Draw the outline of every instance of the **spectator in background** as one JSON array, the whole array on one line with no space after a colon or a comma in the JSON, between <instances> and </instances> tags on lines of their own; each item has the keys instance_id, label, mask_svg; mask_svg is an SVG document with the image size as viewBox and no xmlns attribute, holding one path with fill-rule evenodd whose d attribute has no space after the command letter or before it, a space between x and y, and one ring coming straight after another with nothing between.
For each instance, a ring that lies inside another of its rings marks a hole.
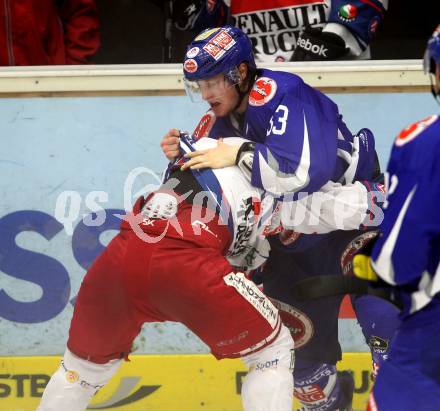
<instances>
[{"instance_id":1,"label":"spectator in background","mask_svg":"<svg viewBox=\"0 0 440 411\"><path fill-rule=\"evenodd\" d=\"M176 0L174 4L173 14L176 27L181 30L194 29L196 33L205 28L221 26L227 22L240 28L252 41L256 62L275 62L311 60L359 59L370 58L369 44L377 29L381 23L388 5L388 0L354 0L350 1L340 0L266 0L251 1L243 0Z\"/></svg>"},{"instance_id":2,"label":"spectator in background","mask_svg":"<svg viewBox=\"0 0 440 411\"><path fill-rule=\"evenodd\" d=\"M89 60L97 51L100 45L98 11L94 0L24 0L20 1L0 0L0 66L46 65L87 64Z\"/></svg>"}]
</instances>

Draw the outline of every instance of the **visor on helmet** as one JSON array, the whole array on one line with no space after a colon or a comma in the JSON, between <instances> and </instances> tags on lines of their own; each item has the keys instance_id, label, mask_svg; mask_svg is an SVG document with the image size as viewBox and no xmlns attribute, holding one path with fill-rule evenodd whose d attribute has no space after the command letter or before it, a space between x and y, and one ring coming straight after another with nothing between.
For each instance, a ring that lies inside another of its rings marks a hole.
<instances>
[{"instance_id":1,"label":"visor on helmet","mask_svg":"<svg viewBox=\"0 0 440 411\"><path fill-rule=\"evenodd\" d=\"M193 102L201 102L210 98L222 97L229 89L238 85L241 79L238 68L236 67L225 73L221 73L210 78L197 80L190 80L184 77L184 85L187 94Z\"/></svg>"}]
</instances>

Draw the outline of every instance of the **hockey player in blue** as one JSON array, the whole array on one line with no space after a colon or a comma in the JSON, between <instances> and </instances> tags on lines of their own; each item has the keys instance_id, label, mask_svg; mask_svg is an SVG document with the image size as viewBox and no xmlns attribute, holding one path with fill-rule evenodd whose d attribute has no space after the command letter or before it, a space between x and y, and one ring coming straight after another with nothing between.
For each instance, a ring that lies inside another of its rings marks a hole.
<instances>
[{"instance_id":1,"label":"hockey player in blue","mask_svg":"<svg viewBox=\"0 0 440 411\"><path fill-rule=\"evenodd\" d=\"M404 129L396 139L391 154L387 171L389 190L381 236L375 244L372 253L372 265L368 256L360 255L355 258L355 273L361 277L382 282L392 286L396 295L402 302L401 324L391 345L388 361L381 367L369 401L368 411L436 411L440 409L440 221L438 214L438 204L440 200L440 119L438 115L433 115ZM437 97L440 91L440 24L429 41L425 57L425 69L435 77L433 92Z\"/></svg>"},{"instance_id":2,"label":"hockey player in blue","mask_svg":"<svg viewBox=\"0 0 440 411\"><path fill-rule=\"evenodd\" d=\"M237 164L252 184L277 197L294 201L302 195L315 192L331 181L344 187L365 180L372 181L378 172L373 134L366 128L353 136L343 121L336 104L326 96L303 82L301 78L293 74L256 68L250 40L237 28L226 26L203 32L189 45L183 66L187 93L194 98L200 97L212 107L202 119L193 134L195 138L207 136L217 139L240 136L252 141L236 147L220 141L216 148L190 153L182 169L219 168ZM298 235L284 231L272 239L272 252L262 277L265 291L289 317L297 320L290 328L296 342L295 393L307 411L349 410L353 389L353 379L347 374L338 377L335 364L342 357L338 339L338 315L341 297L330 298L306 303L295 301L289 291L296 282L308 276L341 274L341 263L360 243L368 241L368 231L342 230L335 225L334 232L324 235ZM380 363L386 355L388 344L397 323L396 310L390 305L372 297L363 297L356 300L354 305L368 343L374 341L374 361ZM178 154L179 131L172 128L160 143L166 156L171 160ZM367 182L363 188L366 196L371 189Z\"/></svg>"}]
</instances>

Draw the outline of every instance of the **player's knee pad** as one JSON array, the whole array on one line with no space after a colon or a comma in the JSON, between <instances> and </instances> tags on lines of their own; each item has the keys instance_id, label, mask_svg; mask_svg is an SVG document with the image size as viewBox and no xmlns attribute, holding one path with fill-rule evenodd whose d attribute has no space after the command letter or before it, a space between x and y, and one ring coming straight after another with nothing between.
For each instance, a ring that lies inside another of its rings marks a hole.
<instances>
[{"instance_id":1,"label":"player's knee pad","mask_svg":"<svg viewBox=\"0 0 440 411\"><path fill-rule=\"evenodd\" d=\"M241 358L249 368L249 372L244 380L241 393L244 411L291 411L293 399L293 378L292 374L294 358L293 353L294 344L289 330L283 325L277 338L269 345L263 349L255 353Z\"/></svg>"},{"instance_id":2,"label":"player's knee pad","mask_svg":"<svg viewBox=\"0 0 440 411\"><path fill-rule=\"evenodd\" d=\"M122 360L112 360L104 364L98 364L79 358L68 350L66 350L60 366L52 376L44 391L42 399L37 411L82 411L86 409L91 399L96 392L110 380L121 364Z\"/></svg>"},{"instance_id":3,"label":"player's knee pad","mask_svg":"<svg viewBox=\"0 0 440 411\"><path fill-rule=\"evenodd\" d=\"M347 372L342 372L338 373L335 365L319 363L315 363L298 359L297 365L299 366L294 373L295 378L294 395L300 402L305 410L334 411L340 411L351 410L351 406L354 388L354 381L352 375Z\"/></svg>"}]
</instances>

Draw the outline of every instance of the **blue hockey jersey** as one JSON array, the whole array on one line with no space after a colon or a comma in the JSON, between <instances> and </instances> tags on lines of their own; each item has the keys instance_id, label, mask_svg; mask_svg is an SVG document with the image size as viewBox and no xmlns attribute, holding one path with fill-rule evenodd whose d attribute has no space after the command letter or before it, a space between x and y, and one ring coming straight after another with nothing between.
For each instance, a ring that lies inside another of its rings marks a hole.
<instances>
[{"instance_id":1,"label":"blue hockey jersey","mask_svg":"<svg viewBox=\"0 0 440 411\"><path fill-rule=\"evenodd\" d=\"M317 191L330 180L335 182L350 183L356 180L370 179L375 162L374 138L371 132L365 128L354 137L343 121L337 106L330 98L308 85L297 75L290 73L263 69L258 71L258 77L250 93L248 106L243 119L239 121L233 116L215 118L213 113L209 112L201 121L193 134L197 138L208 136L212 138L239 136L254 141L256 145L252 167L251 183L275 196L294 195L300 192L309 193Z\"/></svg>"},{"instance_id":2,"label":"blue hockey jersey","mask_svg":"<svg viewBox=\"0 0 440 411\"><path fill-rule=\"evenodd\" d=\"M439 303L440 279L440 221L439 212L440 190L440 120L438 116L432 116L411 125L400 133L393 147L387 170L388 200L386 205L384 221L381 227L383 234L376 243L372 255L374 268L380 277L388 283L397 286L404 305L403 315L411 314L425 307L434 299Z\"/></svg>"}]
</instances>

